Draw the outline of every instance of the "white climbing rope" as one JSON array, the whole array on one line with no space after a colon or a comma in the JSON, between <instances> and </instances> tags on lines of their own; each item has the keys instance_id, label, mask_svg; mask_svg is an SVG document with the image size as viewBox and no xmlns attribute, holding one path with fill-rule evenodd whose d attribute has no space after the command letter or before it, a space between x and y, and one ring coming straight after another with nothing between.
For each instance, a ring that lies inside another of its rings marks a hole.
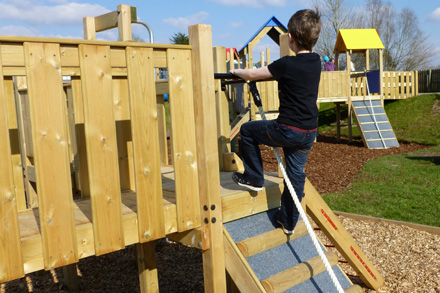
<instances>
[{"instance_id":1,"label":"white climbing rope","mask_svg":"<svg viewBox=\"0 0 440 293\"><path fill-rule=\"evenodd\" d=\"M288 188L296 207L297 208L309 234L311 236L313 243L327 270L329 274L334 285L339 293L343 293L344 291L341 286L332 268L321 247L318 241L313 229L299 200L298 199L294 189L289 179L282 160L278 149L279 148L273 147L274 152L280 168ZM266 120L266 117L262 107L258 107L261 116L263 120Z\"/></svg>"},{"instance_id":2,"label":"white climbing rope","mask_svg":"<svg viewBox=\"0 0 440 293\"><path fill-rule=\"evenodd\" d=\"M379 134L380 138L385 149L389 148L386 145L385 140L384 140L380 129L376 119L374 109L373 107L371 98L370 93L368 82L367 74L365 70L365 74L366 86L369 99L370 107L371 109L374 122Z\"/></svg>"}]
</instances>

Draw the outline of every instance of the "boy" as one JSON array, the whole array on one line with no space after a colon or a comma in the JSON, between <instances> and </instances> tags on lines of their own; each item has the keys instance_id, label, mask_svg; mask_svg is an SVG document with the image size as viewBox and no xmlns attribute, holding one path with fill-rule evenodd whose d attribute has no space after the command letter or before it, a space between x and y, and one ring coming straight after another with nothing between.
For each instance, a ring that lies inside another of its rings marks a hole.
<instances>
[{"instance_id":1,"label":"boy","mask_svg":"<svg viewBox=\"0 0 440 293\"><path fill-rule=\"evenodd\" d=\"M245 170L243 174L236 172L231 176L234 182L255 191L261 191L264 183L264 177L259 143L274 147L283 147L286 163L286 171L300 202L304 195L305 174L304 169L307 157L315 139L317 128L318 109L316 104L321 71L321 63L320 56L312 51L318 39L321 28L320 13L316 11L305 9L296 12L289 21L288 25L290 49L295 52L296 56L286 56L275 61L268 66L256 69L234 69L229 72L247 80L255 80L273 78L278 81L280 105L278 118L274 120L251 121L242 125L240 130L241 138L241 151ZM283 228L285 234L292 234L299 217L299 213L285 183L281 201L281 206L276 216L277 221Z\"/></svg>"}]
</instances>

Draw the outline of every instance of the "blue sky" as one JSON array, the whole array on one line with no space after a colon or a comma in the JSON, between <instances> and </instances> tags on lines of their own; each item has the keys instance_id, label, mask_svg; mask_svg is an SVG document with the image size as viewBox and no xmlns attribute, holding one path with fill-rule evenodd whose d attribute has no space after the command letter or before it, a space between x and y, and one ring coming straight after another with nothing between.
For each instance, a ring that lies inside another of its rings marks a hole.
<instances>
[{"instance_id":1,"label":"blue sky","mask_svg":"<svg viewBox=\"0 0 440 293\"><path fill-rule=\"evenodd\" d=\"M138 18L149 25L152 29L155 43L169 43L169 38L176 32L187 32L188 25L199 23L211 24L212 28L214 46L235 47L239 49L250 39L263 24L273 16L286 25L291 15L297 10L311 7L308 0L191 0L119 1L109 0L93 1L75 0L0 0L0 35L76 38L83 38L82 20L83 16L95 16L115 10L119 4L126 4L137 7ZM420 28L428 35L435 48L432 54L436 56L433 66L440 66L440 0L390 0L394 7L399 11L403 8L409 8L414 11L417 16ZM266 37L260 43L256 51L260 51L266 47L270 47L274 60L279 51L276 44ZM144 26L133 24L133 33L148 41L148 33ZM97 37L100 39L117 40L117 30L111 30L106 32L98 33ZM344 0L347 4L360 7L366 2L362 0Z\"/></svg>"}]
</instances>

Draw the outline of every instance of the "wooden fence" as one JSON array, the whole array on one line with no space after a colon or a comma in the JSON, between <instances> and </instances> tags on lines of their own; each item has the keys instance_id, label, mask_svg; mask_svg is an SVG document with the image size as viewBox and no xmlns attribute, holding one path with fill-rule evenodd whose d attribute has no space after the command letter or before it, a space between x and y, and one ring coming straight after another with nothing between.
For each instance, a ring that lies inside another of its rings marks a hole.
<instances>
[{"instance_id":1,"label":"wooden fence","mask_svg":"<svg viewBox=\"0 0 440 293\"><path fill-rule=\"evenodd\" d=\"M419 81L418 85L419 87L419 92L423 93L436 92L440 92L440 69L435 69L431 70L432 69L428 70L418 71L418 75Z\"/></svg>"},{"instance_id":2,"label":"wooden fence","mask_svg":"<svg viewBox=\"0 0 440 293\"><path fill-rule=\"evenodd\" d=\"M216 167L209 166L204 162L200 173L198 162L199 152L206 149L198 139L206 141L206 136L196 128L197 115L205 115L203 111L195 111L194 107L203 107L203 102L194 103L194 96L203 96L202 73L193 73L192 68L207 61L193 59L194 53L191 46L175 45L157 45L141 43L10 37L0 37L0 232L0 283L20 277L29 272L69 265L88 255L100 255L122 249L127 245L155 240L173 232L190 230L201 226L201 202L199 198L199 184L206 188L218 182L207 177L212 172L204 169L219 171ZM168 88L170 99L171 132L173 165L170 170L174 173L175 195L163 190L160 141L156 91L155 68L167 68L169 73ZM124 190L134 195L137 218L130 220L136 229L128 229L121 210ZM164 215L164 204L170 196L175 196L175 215ZM74 192L79 180L78 189L90 195L89 201L74 202ZM88 204L93 218L85 218L82 206ZM204 198L216 193L213 187L210 193L202 188ZM25 226L25 222L34 222L35 232ZM69 84L63 83L63 75L72 79ZM83 220L90 224L79 229L78 225ZM83 177L72 176L72 170L78 171ZM24 83L26 90L19 91L19 83ZM29 193L30 187L34 189L33 200ZM212 53L212 44L206 43ZM26 234L37 236L22 238ZM33 177L35 182L30 182L29 177ZM221 223L221 215L216 215Z\"/></svg>"}]
</instances>

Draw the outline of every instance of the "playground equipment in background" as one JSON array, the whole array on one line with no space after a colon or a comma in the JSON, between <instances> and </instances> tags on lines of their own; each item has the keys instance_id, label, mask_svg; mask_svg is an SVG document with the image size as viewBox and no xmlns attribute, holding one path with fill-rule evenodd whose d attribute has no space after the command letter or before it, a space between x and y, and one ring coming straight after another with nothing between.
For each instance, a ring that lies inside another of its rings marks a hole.
<instances>
[{"instance_id":1,"label":"playground equipment in background","mask_svg":"<svg viewBox=\"0 0 440 293\"><path fill-rule=\"evenodd\" d=\"M352 120L354 114L357 124L366 147L381 148L378 143L368 144L367 140L377 139L375 135L363 133L363 128L358 122L352 101L379 100L382 104L384 99L404 99L418 94L417 87L417 72L382 72L382 51L383 45L375 29L343 29L339 32L334 51L338 69L339 55L345 53L349 65L352 53L360 53L365 55L366 64L365 69L370 72L370 50L378 50L378 62L380 66L378 74L379 79L377 83L379 86L377 91L369 91L375 95L368 96L366 78L363 72L336 71L330 72L322 72L318 96L318 103L335 103L336 109L337 135L339 140L341 129L341 114L340 106L348 103L348 130L349 142L352 138ZM252 50L265 34L271 31L271 36L279 34L277 45L287 41L287 36L279 33L286 28L274 17L265 23L240 51L240 60L237 64L249 69L255 63ZM273 118L277 116L278 107L277 82L267 82L259 83L258 88L260 92L264 110ZM261 119L255 106L251 104L249 119ZM264 52L261 53L261 65L270 63L270 53L269 48L266 53L267 63L264 59ZM280 51L282 56L294 53L281 44ZM232 100L236 101L235 95L236 89L229 86L228 90ZM244 98L243 105L237 108L239 112L247 107L248 101ZM234 56L228 55L227 60L230 65L235 63ZM238 96L248 96L245 87ZM394 143L389 146L399 146ZM238 117L243 118L242 112Z\"/></svg>"},{"instance_id":2,"label":"playground equipment in background","mask_svg":"<svg viewBox=\"0 0 440 293\"><path fill-rule=\"evenodd\" d=\"M154 248L156 239L166 237L203 250L205 292L226 291L225 267L241 291L247 292L250 273L229 241L222 224L279 207L283 179L274 174L266 174L265 188L256 196L242 189L237 189L226 169L239 165L239 159L228 153L228 141L223 134L230 132L229 113L223 110L227 100L214 80L214 71L225 72L226 65L224 48L212 48L211 29L207 24L188 27L191 46L83 40L13 37L0 37L0 158L0 274L0 282L5 282L35 271L63 266L71 288L75 288L76 264L79 259L123 249L128 245L136 244L141 292L158 291L157 269ZM309 182L307 180L303 207L369 287L377 289L384 282L380 275ZM163 110L163 96L166 92L170 94L172 165L168 163ZM131 6L119 5L117 14L121 40L130 40ZM154 73L156 68L168 68L168 81L157 81ZM97 28L85 20L86 35L90 37ZM71 82L64 84L62 76L71 76ZM237 162L229 164L229 158L236 158ZM217 140L220 149L213 148Z\"/></svg>"}]
</instances>

